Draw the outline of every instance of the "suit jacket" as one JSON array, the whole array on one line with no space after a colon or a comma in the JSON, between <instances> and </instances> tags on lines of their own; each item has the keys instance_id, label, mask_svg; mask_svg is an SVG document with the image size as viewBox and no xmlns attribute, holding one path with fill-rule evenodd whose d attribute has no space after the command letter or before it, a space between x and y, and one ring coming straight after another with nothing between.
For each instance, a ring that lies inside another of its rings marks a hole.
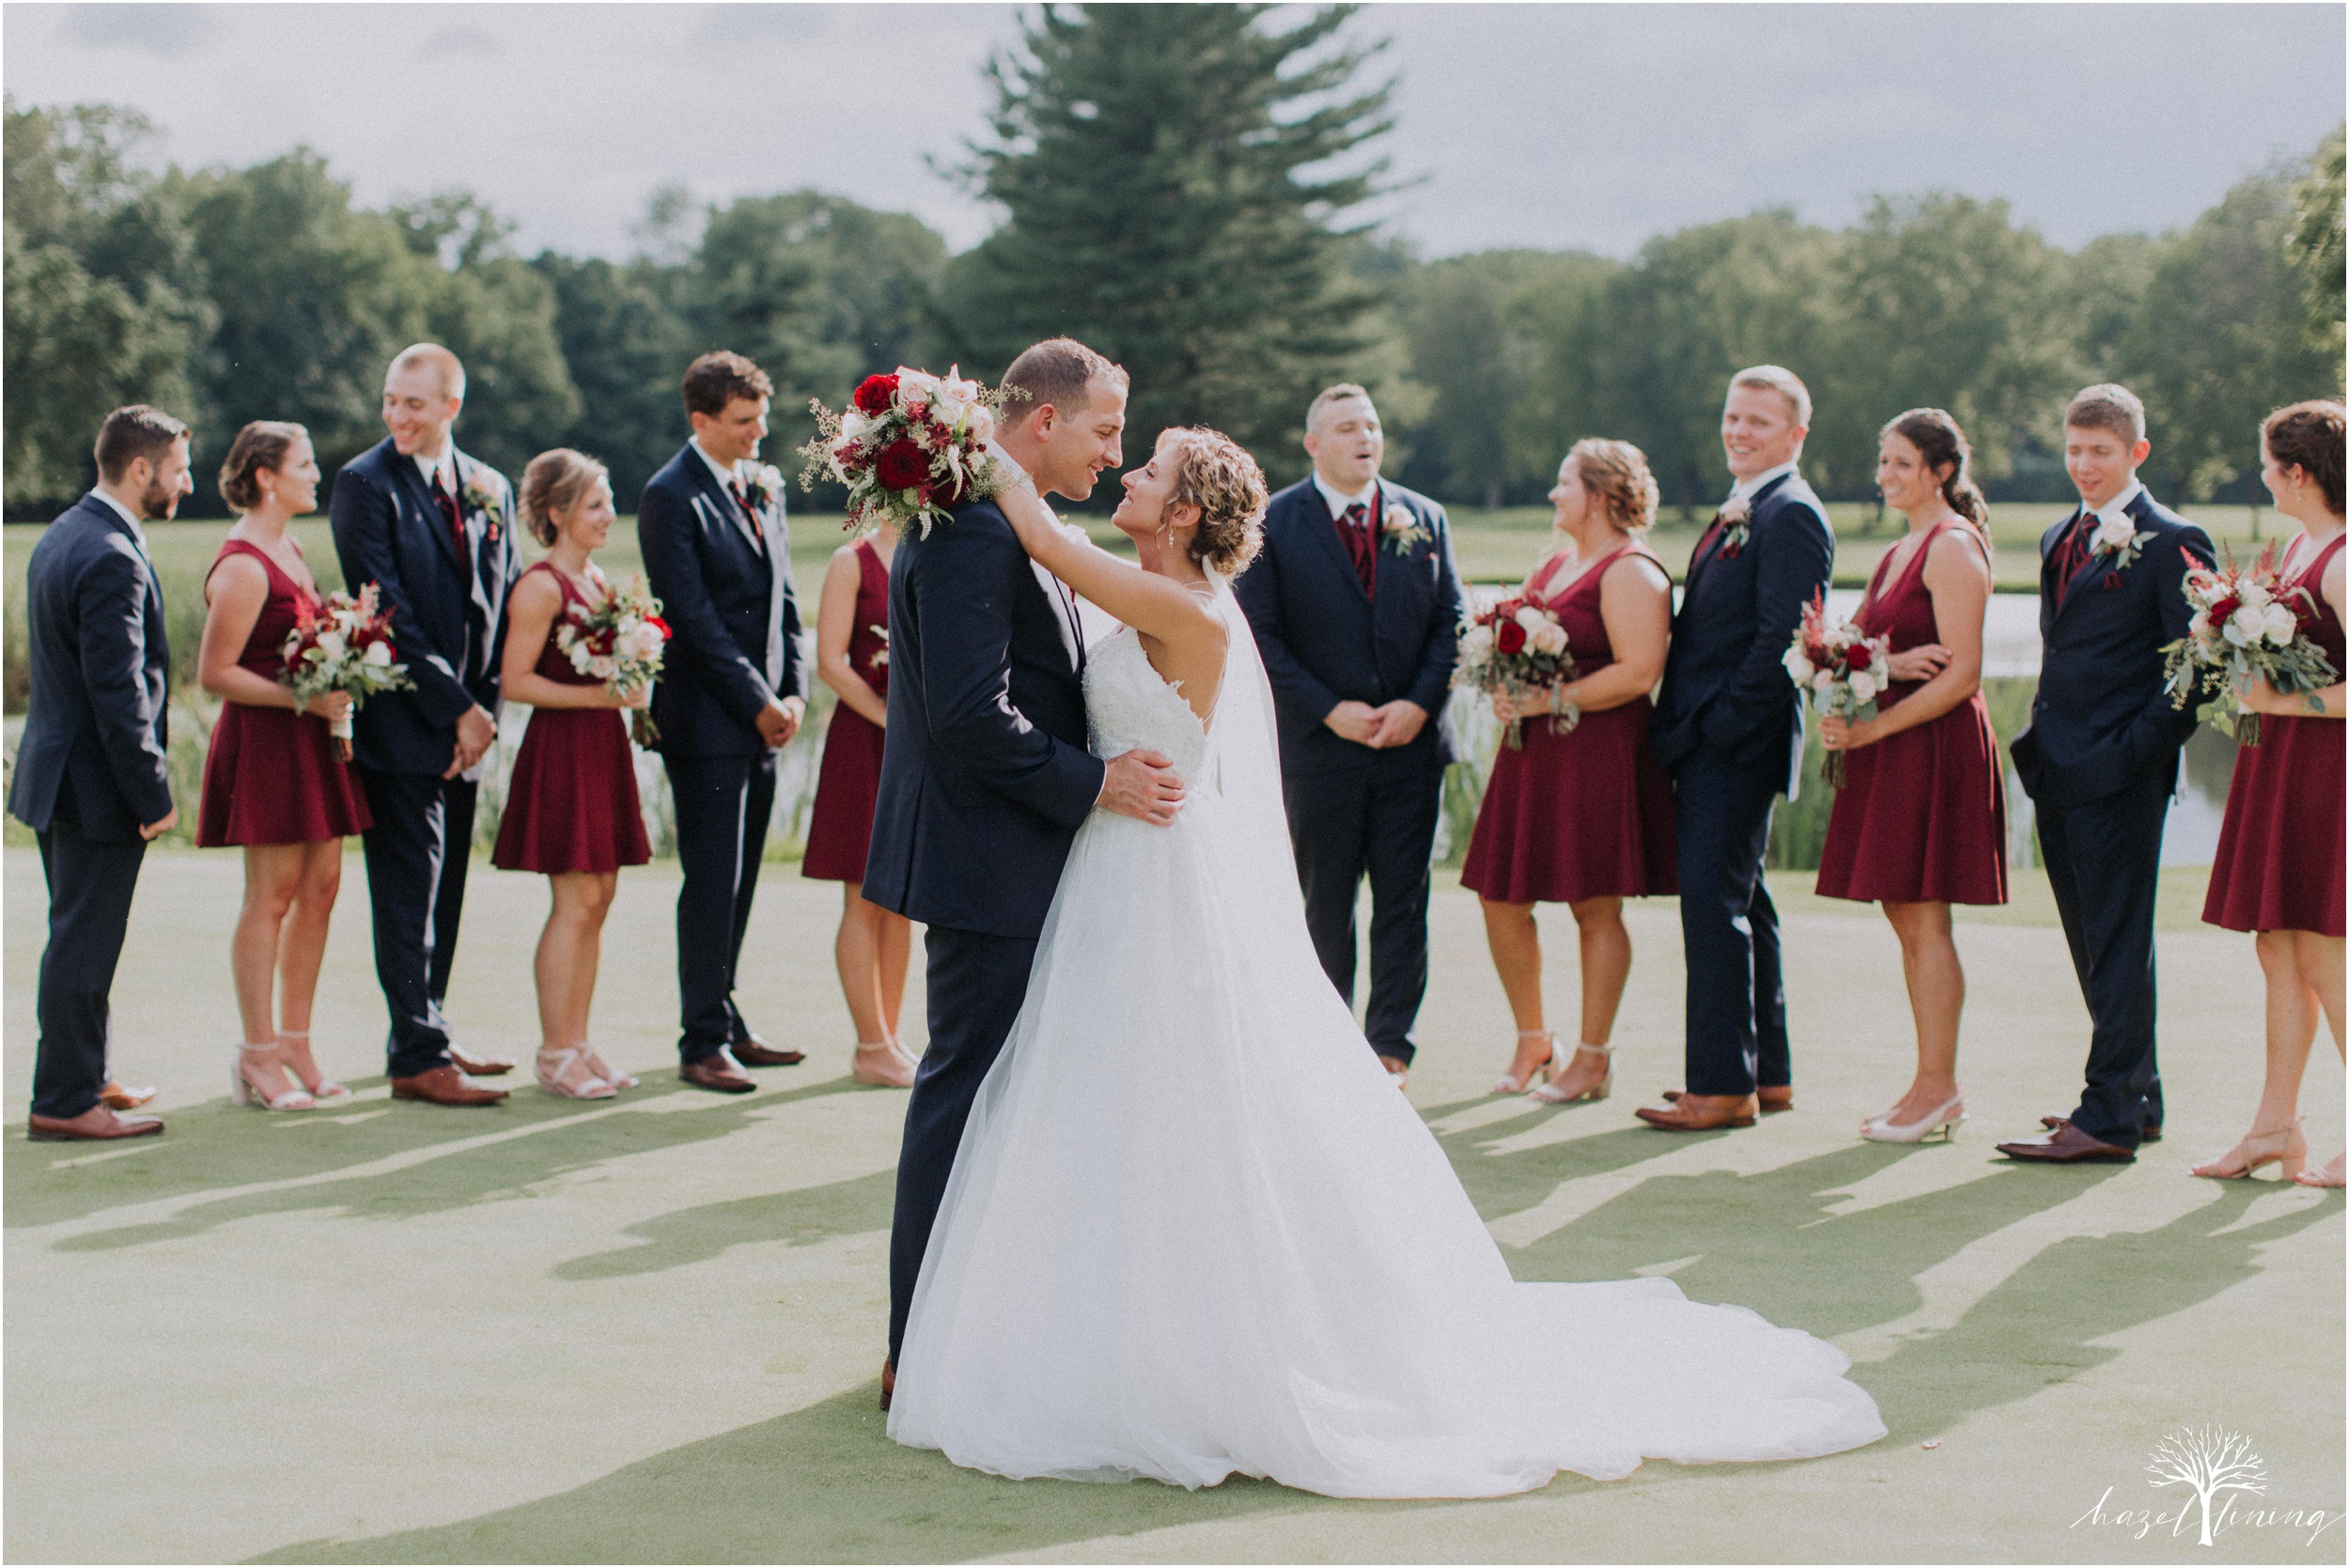
<instances>
[{"instance_id":1,"label":"suit jacket","mask_svg":"<svg viewBox=\"0 0 2349 1568\"><path fill-rule=\"evenodd\" d=\"M1326 503L1310 478L1278 492L1268 503L1262 551L1233 586L1254 634L1276 700L1284 776L1308 776L1371 767L1385 753L1343 738L1323 722L1339 702L1350 699L1374 705L1406 698L1429 712L1430 722L1403 754L1423 754L1434 765L1455 761L1459 753L1447 709L1463 597L1445 513L1439 503L1380 479L1381 519L1409 518L1427 536L1400 550L1383 537L1379 544L1375 596L1365 591Z\"/></svg>"},{"instance_id":2,"label":"suit jacket","mask_svg":"<svg viewBox=\"0 0 2349 1568\"><path fill-rule=\"evenodd\" d=\"M2164 690L2164 644L2185 636L2191 613L2182 586L2189 557L2207 567L2215 557L2206 533L2140 492L2126 509L2140 533L2154 535L2125 569L2115 567L2116 553L2097 552L2066 594L2057 579L2059 546L2080 514L2078 509L2043 535L2041 582L2042 666L2029 728L2010 744L2022 786L2041 804L2060 808L2078 805L2116 793L2147 769L2159 770L2167 784L2174 784L2180 749L2196 725L2192 709L2177 710Z\"/></svg>"},{"instance_id":3,"label":"suit jacket","mask_svg":"<svg viewBox=\"0 0 2349 1568\"><path fill-rule=\"evenodd\" d=\"M1063 635L1065 609L1041 585L1006 520L992 501L963 505L925 538L910 532L895 550L890 583L890 660L886 742L863 895L881 907L931 924L1015 939L1039 936L1070 844L1099 795L1106 766L1088 752L1081 653L1073 666Z\"/></svg>"},{"instance_id":4,"label":"suit jacket","mask_svg":"<svg viewBox=\"0 0 2349 1568\"><path fill-rule=\"evenodd\" d=\"M755 755L767 749L755 727L756 716L776 699L808 695L808 668L791 573L785 504L780 483L759 508L756 528L690 442L647 481L637 511L640 546L652 590L673 632L651 705L662 753L686 756Z\"/></svg>"},{"instance_id":5,"label":"suit jacket","mask_svg":"<svg viewBox=\"0 0 2349 1568\"><path fill-rule=\"evenodd\" d=\"M1706 538L1690 563L1650 731L1655 753L1666 768L1676 768L1705 747L1776 779L1791 780L1804 739L1802 703L1782 663L1805 606L1830 582L1835 542L1821 502L1798 474L1788 474L1764 487L1752 499L1746 539L1738 554L1726 555L1726 530Z\"/></svg>"},{"instance_id":6,"label":"suit jacket","mask_svg":"<svg viewBox=\"0 0 2349 1568\"><path fill-rule=\"evenodd\" d=\"M497 714L506 597L521 572L511 487L502 474L459 450L452 453L468 542L461 554L418 466L387 438L342 468L335 477L330 507L333 536L347 589L354 594L374 582L393 613L393 646L416 688L368 697L354 718L353 760L387 772L439 774L451 763L458 718L476 706Z\"/></svg>"},{"instance_id":7,"label":"suit jacket","mask_svg":"<svg viewBox=\"0 0 2349 1568\"><path fill-rule=\"evenodd\" d=\"M130 527L112 507L93 495L85 497L50 525L33 550L28 566L26 613L31 681L27 714L17 754L7 809L37 831L48 832L66 795L66 813L86 838L134 842L142 826L160 820L173 809L166 765L169 655L161 591L150 563Z\"/></svg>"}]
</instances>

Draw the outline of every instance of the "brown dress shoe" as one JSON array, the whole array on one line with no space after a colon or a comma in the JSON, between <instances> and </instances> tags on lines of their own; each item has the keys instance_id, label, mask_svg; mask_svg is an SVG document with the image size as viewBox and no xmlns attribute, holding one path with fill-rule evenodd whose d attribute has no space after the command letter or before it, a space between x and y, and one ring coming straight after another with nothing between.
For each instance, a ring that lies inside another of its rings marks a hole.
<instances>
[{"instance_id":1,"label":"brown dress shoe","mask_svg":"<svg viewBox=\"0 0 2349 1568\"><path fill-rule=\"evenodd\" d=\"M761 1067L796 1065L805 1060L805 1051L772 1047L754 1032L733 1041L730 1049L738 1065Z\"/></svg>"},{"instance_id":2,"label":"brown dress shoe","mask_svg":"<svg viewBox=\"0 0 2349 1568\"><path fill-rule=\"evenodd\" d=\"M2066 1119L2059 1118L2046 1139L1999 1143L1996 1149L2015 1159L2053 1163L2103 1162L2134 1162L2134 1151L2103 1141L2082 1131Z\"/></svg>"},{"instance_id":3,"label":"brown dress shoe","mask_svg":"<svg viewBox=\"0 0 2349 1568\"><path fill-rule=\"evenodd\" d=\"M110 1079L105 1081L100 1093L101 1103L117 1111L133 1110L149 1102L156 1096L157 1091L154 1087L131 1087Z\"/></svg>"},{"instance_id":4,"label":"brown dress shoe","mask_svg":"<svg viewBox=\"0 0 2349 1568\"><path fill-rule=\"evenodd\" d=\"M2161 1141L2163 1134L2161 1122L2144 1123L2140 1129L2140 1145ZM2043 1127L2053 1129L2065 1122L2067 1118L2058 1115L2046 1115L2040 1118Z\"/></svg>"},{"instance_id":5,"label":"brown dress shoe","mask_svg":"<svg viewBox=\"0 0 2349 1568\"><path fill-rule=\"evenodd\" d=\"M501 1076L511 1072L516 1064L513 1060L491 1056L474 1056L462 1050L452 1043L446 1049L453 1064L462 1073L470 1077L489 1077Z\"/></svg>"},{"instance_id":6,"label":"brown dress shoe","mask_svg":"<svg viewBox=\"0 0 2349 1568\"><path fill-rule=\"evenodd\" d=\"M879 1407L887 1412L891 1407L894 1397L895 1376L893 1359L885 1358L881 1372Z\"/></svg>"},{"instance_id":7,"label":"brown dress shoe","mask_svg":"<svg viewBox=\"0 0 2349 1568\"><path fill-rule=\"evenodd\" d=\"M1760 1086L1757 1092L1758 1112L1765 1114L1789 1110L1794 1108L1793 1092L1791 1085ZM1664 1091L1663 1096L1668 1102L1678 1103L1686 1092L1679 1089Z\"/></svg>"},{"instance_id":8,"label":"brown dress shoe","mask_svg":"<svg viewBox=\"0 0 2349 1568\"><path fill-rule=\"evenodd\" d=\"M121 1117L102 1102L74 1118L55 1118L36 1114L28 1115L27 1141L104 1141L160 1134L163 1129L163 1120L154 1116Z\"/></svg>"},{"instance_id":9,"label":"brown dress shoe","mask_svg":"<svg viewBox=\"0 0 2349 1568\"><path fill-rule=\"evenodd\" d=\"M1646 1123L1662 1130L1697 1131L1752 1126L1758 1111L1755 1095L1710 1095L1683 1093L1666 1108L1640 1108L1636 1113Z\"/></svg>"},{"instance_id":10,"label":"brown dress shoe","mask_svg":"<svg viewBox=\"0 0 2349 1568\"><path fill-rule=\"evenodd\" d=\"M739 1066L730 1049L723 1048L712 1055L680 1065L679 1078L689 1084L721 1093L740 1094L753 1092L758 1085Z\"/></svg>"},{"instance_id":11,"label":"brown dress shoe","mask_svg":"<svg viewBox=\"0 0 2349 1568\"><path fill-rule=\"evenodd\" d=\"M416 1075L390 1079L391 1097L459 1107L483 1106L500 1103L507 1097L508 1090L474 1083L467 1075L453 1064L441 1064Z\"/></svg>"}]
</instances>

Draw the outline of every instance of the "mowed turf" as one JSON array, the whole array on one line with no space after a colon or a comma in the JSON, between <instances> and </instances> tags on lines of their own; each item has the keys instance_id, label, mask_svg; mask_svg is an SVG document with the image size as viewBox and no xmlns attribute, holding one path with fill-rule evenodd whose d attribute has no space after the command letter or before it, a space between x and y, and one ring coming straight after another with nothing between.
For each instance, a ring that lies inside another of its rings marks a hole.
<instances>
[{"instance_id":1,"label":"mowed turf","mask_svg":"<svg viewBox=\"0 0 2349 1568\"><path fill-rule=\"evenodd\" d=\"M97 1150L23 1141L43 904L36 856L6 852L7 1556L15 1560L666 1561L772 1560L2197 1560L2198 1528L2133 1522L2186 1502L2142 1468L2166 1429L2212 1421L2245 1431L2264 1462L2268 1492L2244 1496L2216 1554L2224 1560L2340 1560L2341 1527L2286 1528L2282 1514L2343 1504L2343 1206L2340 1194L2186 1175L2247 1126L2257 1087L2260 994L2249 941L2194 923L2201 872L2169 873L2160 941L2170 1137L2132 1168L2012 1169L1988 1146L2072 1104L2086 1021L2039 878L2024 873L2014 908L1959 929L1972 984L1962 1065L1972 1117L1953 1144L1901 1149L1859 1142L1853 1126L1904 1087L1911 1048L1894 943L1874 911L1808 896L1808 877L1782 876L1799 1109L1745 1131L1688 1138L1645 1130L1630 1110L1679 1079L1680 959L1672 901L1639 904L1614 1098L1556 1110L1483 1095L1511 1040L1473 900L1440 872L1423 1054L1410 1090L1520 1278L1579 1281L1668 1273L1694 1298L1739 1303L1844 1344L1892 1431L1872 1448L1811 1463L1691 1468L1657 1462L1615 1484L1563 1477L1537 1495L1486 1502L1342 1503L1245 1480L1209 1490L999 1481L888 1443L874 1399L886 1310L886 1244L903 1094L848 1083L849 1031L830 966L838 890L770 864L745 955L744 1010L765 1033L812 1052L739 1099L684 1089L674 1077L673 864L626 872L609 930L595 1030L602 1050L646 1081L616 1103L559 1102L521 1080L505 1107L467 1112L387 1100L361 865L350 856L315 1031L322 1060L361 1091L351 1107L300 1117L230 1109L224 1094L237 1027L224 955L241 876L234 855L166 849L148 859L117 998L118 1071L162 1087L165 1138ZM537 1042L529 955L546 903L540 878L475 866L450 1010L467 1044L525 1056ZM2322 1041L2304 1101L2320 1158L2342 1143L2342 1072ZM1571 919L1545 909L1554 1018L1574 1016ZM1590 1353L1563 1341L1507 1347L1527 1359ZM922 1036L918 969L906 1033Z\"/></svg>"}]
</instances>

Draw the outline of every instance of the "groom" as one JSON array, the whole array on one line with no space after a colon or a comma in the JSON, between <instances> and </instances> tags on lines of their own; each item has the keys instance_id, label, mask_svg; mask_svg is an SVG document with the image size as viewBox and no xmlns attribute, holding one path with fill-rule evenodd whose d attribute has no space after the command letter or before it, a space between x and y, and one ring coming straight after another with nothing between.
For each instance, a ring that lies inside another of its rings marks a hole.
<instances>
[{"instance_id":1,"label":"groom","mask_svg":"<svg viewBox=\"0 0 2349 1568\"><path fill-rule=\"evenodd\" d=\"M952 520L901 539L891 571L889 726L863 897L926 925L928 1040L908 1109L896 1188L891 1263L892 1308L881 1401L887 1408L916 1280L975 1092L1002 1048L1023 1001L1039 935L1075 831L1097 806L1162 826L1173 821L1183 796L1167 757L1131 751L1104 763L1087 751L1081 628L1073 596L1028 558L998 506L985 500L952 507ZM1082 502L1102 472L1120 464L1128 374L1085 346L1063 337L1023 352L1003 376L1011 396L999 442L1043 490Z\"/></svg>"}]
</instances>

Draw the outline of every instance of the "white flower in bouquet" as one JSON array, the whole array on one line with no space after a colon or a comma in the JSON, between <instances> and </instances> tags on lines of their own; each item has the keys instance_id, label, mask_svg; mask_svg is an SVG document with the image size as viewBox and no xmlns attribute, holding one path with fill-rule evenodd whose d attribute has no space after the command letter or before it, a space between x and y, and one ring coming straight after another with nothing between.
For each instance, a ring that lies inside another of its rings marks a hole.
<instances>
[{"instance_id":1,"label":"white flower in bouquet","mask_svg":"<svg viewBox=\"0 0 2349 1568\"><path fill-rule=\"evenodd\" d=\"M1494 650L1494 634L1488 627L1477 624L1462 635L1460 645L1462 653L1470 664L1480 664L1489 660Z\"/></svg>"},{"instance_id":2,"label":"white flower in bouquet","mask_svg":"<svg viewBox=\"0 0 2349 1568\"><path fill-rule=\"evenodd\" d=\"M363 663L378 668L388 667L393 661L393 649L388 643L375 642L366 648L363 656Z\"/></svg>"},{"instance_id":3,"label":"white flower in bouquet","mask_svg":"<svg viewBox=\"0 0 2349 1568\"><path fill-rule=\"evenodd\" d=\"M665 640L655 628L640 622L631 626L618 636L615 643L615 653L622 660L636 661L652 658L661 653Z\"/></svg>"},{"instance_id":4,"label":"white flower in bouquet","mask_svg":"<svg viewBox=\"0 0 2349 1568\"><path fill-rule=\"evenodd\" d=\"M2263 640L2265 626L2263 611L2247 601L2234 611L2222 629L2226 641L2239 647L2250 647Z\"/></svg>"},{"instance_id":5,"label":"white flower in bouquet","mask_svg":"<svg viewBox=\"0 0 2349 1568\"><path fill-rule=\"evenodd\" d=\"M1529 646L1537 653L1550 655L1562 654L1567 649L1568 638L1562 625L1553 620L1548 620L1529 632Z\"/></svg>"},{"instance_id":6,"label":"white flower in bouquet","mask_svg":"<svg viewBox=\"0 0 2349 1568\"><path fill-rule=\"evenodd\" d=\"M1789 648L1781 662L1797 687L1808 687L1816 672L1801 647L1797 645Z\"/></svg>"},{"instance_id":7,"label":"white flower in bouquet","mask_svg":"<svg viewBox=\"0 0 2349 1568\"><path fill-rule=\"evenodd\" d=\"M318 644L324 656L323 661L329 663L339 662L348 651L344 635L338 630L328 630L319 636Z\"/></svg>"},{"instance_id":8,"label":"white flower in bouquet","mask_svg":"<svg viewBox=\"0 0 2349 1568\"><path fill-rule=\"evenodd\" d=\"M1863 705L1873 701L1879 691L1875 676L1868 670L1854 671L1848 682L1854 701Z\"/></svg>"},{"instance_id":9,"label":"white flower in bouquet","mask_svg":"<svg viewBox=\"0 0 2349 1568\"><path fill-rule=\"evenodd\" d=\"M2288 646L2297 635L2297 618L2288 606L2271 601L2262 613L2263 628L2266 641L2272 645L2279 648Z\"/></svg>"},{"instance_id":10,"label":"white flower in bouquet","mask_svg":"<svg viewBox=\"0 0 2349 1568\"><path fill-rule=\"evenodd\" d=\"M1811 677L1811 685L1813 691L1824 694L1831 692L1836 685L1836 677L1831 670L1819 670Z\"/></svg>"},{"instance_id":11,"label":"white flower in bouquet","mask_svg":"<svg viewBox=\"0 0 2349 1568\"><path fill-rule=\"evenodd\" d=\"M895 373L898 379L897 398L901 406L910 408L916 405L930 405L938 399L940 379L930 373L900 365Z\"/></svg>"},{"instance_id":12,"label":"white flower in bouquet","mask_svg":"<svg viewBox=\"0 0 2349 1568\"><path fill-rule=\"evenodd\" d=\"M862 441L871 430L875 422L854 408L850 408L841 415L840 436L846 441Z\"/></svg>"},{"instance_id":13,"label":"white flower in bouquet","mask_svg":"<svg viewBox=\"0 0 2349 1568\"><path fill-rule=\"evenodd\" d=\"M591 657L587 673L607 683L612 682L618 674L619 664L616 659L609 655Z\"/></svg>"},{"instance_id":14,"label":"white flower in bouquet","mask_svg":"<svg viewBox=\"0 0 2349 1568\"><path fill-rule=\"evenodd\" d=\"M1518 610L1514 618L1531 635L1536 632L1549 621L1543 612L1530 605Z\"/></svg>"}]
</instances>

